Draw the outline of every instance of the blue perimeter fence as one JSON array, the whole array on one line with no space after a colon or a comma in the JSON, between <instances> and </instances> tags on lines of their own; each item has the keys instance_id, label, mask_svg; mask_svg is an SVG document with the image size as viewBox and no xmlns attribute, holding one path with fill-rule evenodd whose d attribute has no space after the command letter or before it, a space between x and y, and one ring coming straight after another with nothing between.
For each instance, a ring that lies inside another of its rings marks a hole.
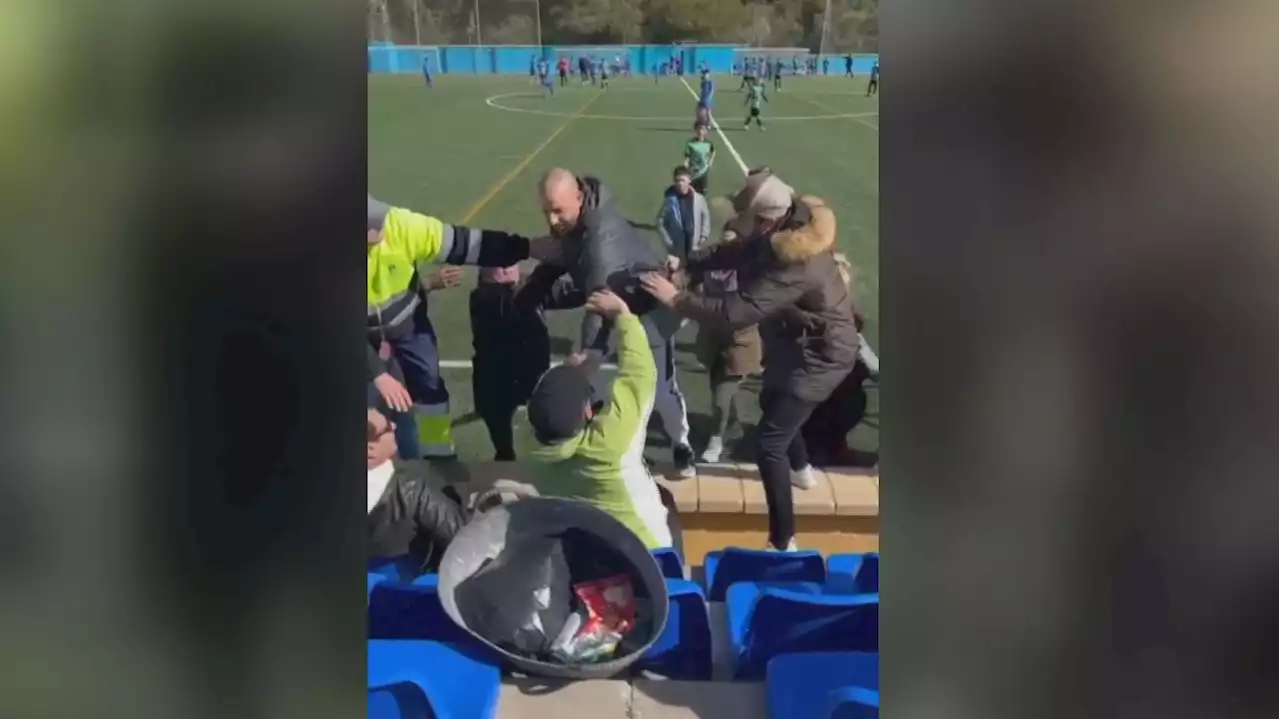
<instances>
[{"instance_id":1,"label":"blue perimeter fence","mask_svg":"<svg viewBox=\"0 0 1280 719\"><path fill-rule=\"evenodd\" d=\"M368 71L372 74L422 74L425 61L433 73L490 75L495 74L529 75L532 63L538 58L545 58L550 64L567 55L573 61L572 72L577 72L576 60L580 55L612 62L616 55L629 60L632 74L649 74L681 55L685 74L696 74L704 62L714 74L728 74L734 71L734 62L752 54L753 47L741 45L698 45L682 46L660 45L577 46L400 46L384 44L368 46ZM854 54L852 71L859 75L867 75L879 57L874 54ZM830 74L843 75L846 55L830 54L818 57L819 64L825 59L830 61ZM761 54L788 57L776 49L761 49ZM797 57L810 57L803 50L797 49Z\"/></svg>"}]
</instances>

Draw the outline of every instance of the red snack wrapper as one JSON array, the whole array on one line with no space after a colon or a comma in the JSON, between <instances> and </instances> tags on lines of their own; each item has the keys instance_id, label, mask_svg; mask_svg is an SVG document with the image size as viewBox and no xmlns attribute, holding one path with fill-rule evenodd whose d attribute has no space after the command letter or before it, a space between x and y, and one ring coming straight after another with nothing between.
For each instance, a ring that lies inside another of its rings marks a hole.
<instances>
[{"instance_id":1,"label":"red snack wrapper","mask_svg":"<svg viewBox=\"0 0 1280 719\"><path fill-rule=\"evenodd\" d=\"M596 580L578 583L573 586L574 591L587 609L588 619L581 629L580 634L608 631L625 636L634 626L636 615L636 605L631 582L627 575L621 574Z\"/></svg>"}]
</instances>

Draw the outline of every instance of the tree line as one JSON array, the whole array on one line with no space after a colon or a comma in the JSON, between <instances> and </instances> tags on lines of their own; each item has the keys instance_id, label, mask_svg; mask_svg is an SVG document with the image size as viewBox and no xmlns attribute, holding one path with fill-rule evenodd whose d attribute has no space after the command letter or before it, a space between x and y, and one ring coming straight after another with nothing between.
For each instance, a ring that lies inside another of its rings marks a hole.
<instances>
[{"instance_id":1,"label":"tree line","mask_svg":"<svg viewBox=\"0 0 1280 719\"><path fill-rule=\"evenodd\" d=\"M584 45L698 43L739 43L765 47L800 47L832 53L877 51L878 47L878 0L478 0L369 0L368 39L405 44L536 44L540 31L542 44Z\"/></svg>"}]
</instances>

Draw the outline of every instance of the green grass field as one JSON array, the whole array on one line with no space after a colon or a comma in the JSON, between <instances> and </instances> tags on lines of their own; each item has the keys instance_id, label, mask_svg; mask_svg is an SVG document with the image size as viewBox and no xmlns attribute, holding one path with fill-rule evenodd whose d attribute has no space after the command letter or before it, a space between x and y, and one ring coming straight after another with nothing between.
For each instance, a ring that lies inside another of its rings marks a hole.
<instances>
[{"instance_id":1,"label":"green grass field","mask_svg":"<svg viewBox=\"0 0 1280 719\"><path fill-rule=\"evenodd\" d=\"M536 237L547 232L536 197L536 181L544 170L556 166L599 177L613 189L632 221L651 225L661 196L691 131L696 99L678 77L616 79L607 91L572 83L545 100L525 77L440 76L430 91L419 76L369 75L369 190L384 201L426 212L458 224L505 229ZM768 165L801 192L823 196L837 214L839 245L857 267L856 295L869 320L866 334L874 348L878 346L878 99L863 97L865 81L833 77L788 78L781 93L770 92L763 115L768 131L742 131L744 110L737 77L717 79L715 115L725 133L711 132L718 156L711 173L711 196L724 196L740 188L744 174L729 145L748 167ZM440 291L430 296L430 313L438 333L455 417L455 441L462 460L490 459L493 452L482 424L472 413L470 377L471 340L466 296L475 281L469 277L460 288ZM708 378L691 353L695 327L687 326L679 336L679 382L687 397L695 447L700 447L709 418ZM569 353L581 310L548 314L556 353ZM854 434L854 445L867 450L878 448L877 392L872 391L870 417ZM759 415L754 398L742 397L743 423L753 424ZM749 449L741 446L734 456L747 457Z\"/></svg>"}]
</instances>

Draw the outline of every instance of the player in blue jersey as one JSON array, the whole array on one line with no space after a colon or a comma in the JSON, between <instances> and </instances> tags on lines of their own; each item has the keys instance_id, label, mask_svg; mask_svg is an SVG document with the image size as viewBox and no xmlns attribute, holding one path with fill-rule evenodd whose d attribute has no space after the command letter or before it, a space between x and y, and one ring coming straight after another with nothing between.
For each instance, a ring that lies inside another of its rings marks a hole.
<instances>
[{"instance_id":1,"label":"player in blue jersey","mask_svg":"<svg viewBox=\"0 0 1280 719\"><path fill-rule=\"evenodd\" d=\"M422 70L426 84L429 89L433 89L434 85L433 80L433 75L431 65L431 60L429 55L424 55L422 62Z\"/></svg>"},{"instance_id":2,"label":"player in blue jersey","mask_svg":"<svg viewBox=\"0 0 1280 719\"><path fill-rule=\"evenodd\" d=\"M554 96L555 86L551 78L550 69L550 65L545 58L540 58L537 62L536 69L538 80L541 86L544 97L550 97Z\"/></svg>"},{"instance_id":3,"label":"player in blue jersey","mask_svg":"<svg viewBox=\"0 0 1280 719\"><path fill-rule=\"evenodd\" d=\"M869 97L874 94L878 94L878 90L880 74L880 68L878 58L874 63L871 69L869 82L866 92L866 96Z\"/></svg>"}]
</instances>

